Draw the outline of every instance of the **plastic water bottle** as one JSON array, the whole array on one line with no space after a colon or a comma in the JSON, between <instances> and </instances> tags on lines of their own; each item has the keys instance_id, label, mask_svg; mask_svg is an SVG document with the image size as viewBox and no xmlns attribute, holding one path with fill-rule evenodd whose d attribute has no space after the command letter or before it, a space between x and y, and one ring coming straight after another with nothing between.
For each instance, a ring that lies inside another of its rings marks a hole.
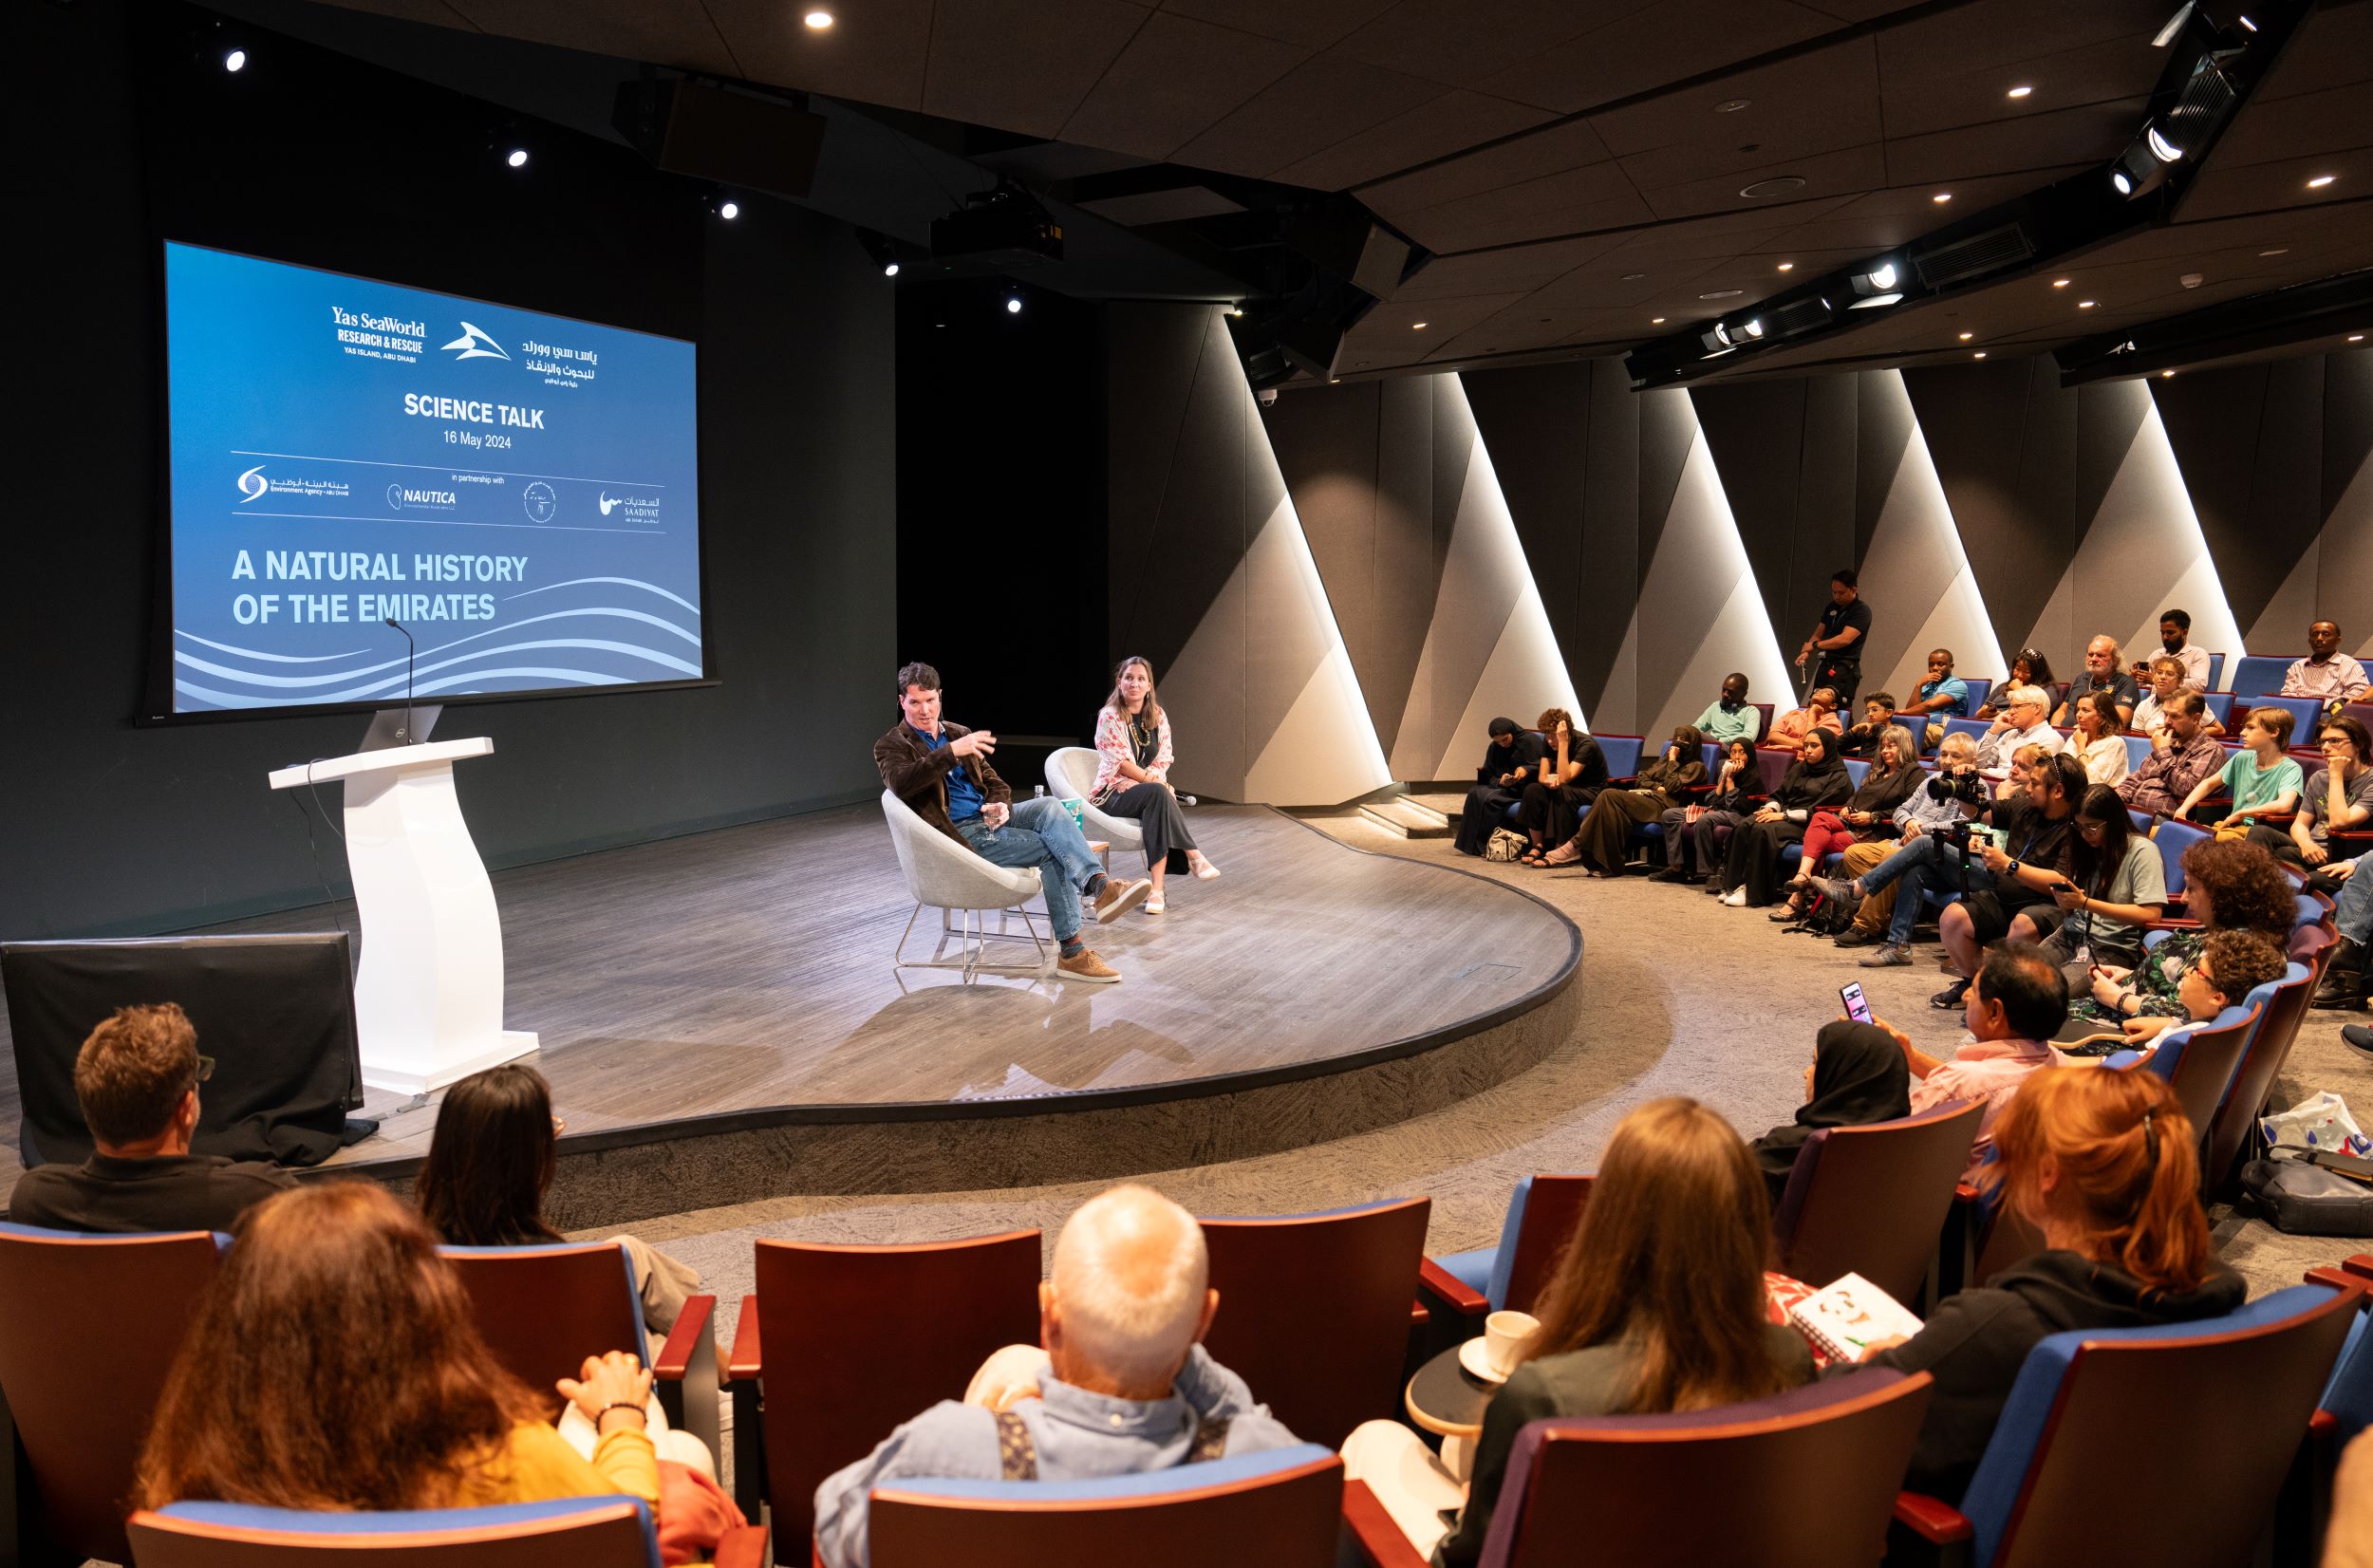
<instances>
[{"instance_id":1,"label":"plastic water bottle","mask_svg":"<svg viewBox=\"0 0 2373 1568\"><path fill-rule=\"evenodd\" d=\"M1047 793L1045 785L1041 784L1034 787L1034 799L1044 799Z\"/></svg>"}]
</instances>

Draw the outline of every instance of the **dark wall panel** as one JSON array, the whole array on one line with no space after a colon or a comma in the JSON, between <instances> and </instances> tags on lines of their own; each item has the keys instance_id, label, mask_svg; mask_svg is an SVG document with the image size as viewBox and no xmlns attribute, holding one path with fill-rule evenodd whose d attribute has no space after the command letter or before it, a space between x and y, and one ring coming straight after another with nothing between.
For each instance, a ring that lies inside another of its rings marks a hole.
<instances>
[{"instance_id":1,"label":"dark wall panel","mask_svg":"<svg viewBox=\"0 0 2373 1568\"><path fill-rule=\"evenodd\" d=\"M1798 378L1710 387L1690 393L1736 522L1769 618L1778 627L1810 622L1816 610L1791 603L1793 581L1791 563L1803 517L1803 494L1809 381Z\"/></svg>"},{"instance_id":2,"label":"dark wall panel","mask_svg":"<svg viewBox=\"0 0 2373 1568\"><path fill-rule=\"evenodd\" d=\"M1614 644L1604 642L1598 618L1584 614L1584 583L1599 590L1598 573L1614 569L1601 552L1590 551L1591 572L1585 573L1586 544L1593 543L1588 518L1588 485L1612 478L1596 464L1592 443L1592 364L1576 363L1522 368L1465 378L1466 391L1559 645L1568 660L1586 708L1594 701L1583 673L1612 659Z\"/></svg>"},{"instance_id":3,"label":"dark wall panel","mask_svg":"<svg viewBox=\"0 0 2373 1568\"><path fill-rule=\"evenodd\" d=\"M2149 383L2227 598L2241 627L2252 627L2282 586L2289 568L2313 543L2324 523L2321 485L2325 361L2309 358L2200 372Z\"/></svg>"}]
</instances>

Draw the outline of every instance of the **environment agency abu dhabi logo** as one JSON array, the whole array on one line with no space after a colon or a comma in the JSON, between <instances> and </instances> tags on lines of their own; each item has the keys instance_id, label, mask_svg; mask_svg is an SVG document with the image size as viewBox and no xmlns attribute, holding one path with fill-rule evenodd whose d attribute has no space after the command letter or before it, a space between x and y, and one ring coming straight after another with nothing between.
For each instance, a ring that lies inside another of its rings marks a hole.
<instances>
[{"instance_id":1,"label":"environment agency abu dhabi logo","mask_svg":"<svg viewBox=\"0 0 2373 1568\"><path fill-rule=\"evenodd\" d=\"M551 487L541 479L529 484L522 493L523 507L531 520L537 523L549 523L557 513L557 497Z\"/></svg>"},{"instance_id":2,"label":"environment agency abu dhabi logo","mask_svg":"<svg viewBox=\"0 0 2373 1568\"><path fill-rule=\"evenodd\" d=\"M454 352L457 360L485 358L511 359L506 350L489 335L473 324L464 320L459 323L463 334L454 341L440 346L442 350Z\"/></svg>"}]
</instances>

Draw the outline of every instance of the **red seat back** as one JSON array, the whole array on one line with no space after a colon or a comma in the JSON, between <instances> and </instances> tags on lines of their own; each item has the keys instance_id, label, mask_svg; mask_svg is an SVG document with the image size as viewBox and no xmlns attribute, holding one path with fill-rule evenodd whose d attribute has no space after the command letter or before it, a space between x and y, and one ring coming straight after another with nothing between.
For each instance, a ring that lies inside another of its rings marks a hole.
<instances>
[{"instance_id":1,"label":"red seat back","mask_svg":"<svg viewBox=\"0 0 2373 1568\"><path fill-rule=\"evenodd\" d=\"M582 1510L560 1517L496 1524L464 1522L391 1532L367 1527L370 1515L319 1514L319 1529L192 1519L143 1510L131 1519L130 1529L140 1568L356 1568L359 1562L373 1568L646 1568L651 1561L649 1530L641 1508L633 1502L588 1498Z\"/></svg>"},{"instance_id":2,"label":"red seat back","mask_svg":"<svg viewBox=\"0 0 2373 1568\"><path fill-rule=\"evenodd\" d=\"M130 1562L124 1524L135 1468L170 1366L217 1268L216 1240L206 1232L131 1236L83 1236L0 1225L0 1269L13 1305L0 1316L0 1387L17 1431L21 1472L29 1471L33 1496L17 1498L19 1509L39 1521L39 1532L74 1557Z\"/></svg>"},{"instance_id":3,"label":"red seat back","mask_svg":"<svg viewBox=\"0 0 2373 1568\"><path fill-rule=\"evenodd\" d=\"M2263 1014L2263 1008L2251 1007L2242 1017L2222 1028L2201 1028L2190 1036L2173 1068L2170 1084L2203 1142L2214 1124L2216 1110Z\"/></svg>"},{"instance_id":4,"label":"red seat back","mask_svg":"<svg viewBox=\"0 0 2373 1568\"><path fill-rule=\"evenodd\" d=\"M1251 1392L1300 1439L1335 1448L1362 1419L1390 1416L1398 1409L1410 1332L1411 1303L1431 1203L1419 1197L1336 1213L1267 1219L1205 1219L1201 1222L1208 1250L1210 1285L1220 1293L1219 1311L1205 1344L1212 1356L1245 1379Z\"/></svg>"},{"instance_id":5,"label":"red seat back","mask_svg":"<svg viewBox=\"0 0 2373 1568\"><path fill-rule=\"evenodd\" d=\"M1506 1309L1532 1312L1541 1293L1555 1272L1559 1259L1577 1231L1596 1176L1592 1175L1535 1174L1520 1226L1505 1301Z\"/></svg>"},{"instance_id":6,"label":"red seat back","mask_svg":"<svg viewBox=\"0 0 2373 1568\"><path fill-rule=\"evenodd\" d=\"M1754 1563L1760 1568L1825 1568L1879 1561L1889 1520L1931 1392L1929 1375L1866 1372L1753 1403L1691 1413L1539 1422L1520 1436L1501 1496L1485 1559L1504 1541L1505 1568L1562 1568L1579 1560L1577 1542L1589 1542L1587 1561L1668 1565Z\"/></svg>"},{"instance_id":7,"label":"red seat back","mask_svg":"<svg viewBox=\"0 0 2373 1568\"><path fill-rule=\"evenodd\" d=\"M1856 1272L1902 1301L1917 1301L1981 1120L1983 1104L1969 1102L1872 1126L1824 1129L1815 1156L1800 1159L1774 1222L1782 1271L1817 1287Z\"/></svg>"},{"instance_id":8,"label":"red seat back","mask_svg":"<svg viewBox=\"0 0 2373 1568\"><path fill-rule=\"evenodd\" d=\"M756 1279L761 1357L762 1435L774 1536L789 1554L812 1537L814 1489L829 1474L866 1456L898 1426L939 1402L961 1398L977 1368L992 1352L1011 1343L1038 1343L1041 1240L1036 1229L946 1242L879 1246L833 1245L766 1240L756 1243Z\"/></svg>"},{"instance_id":9,"label":"red seat back","mask_svg":"<svg viewBox=\"0 0 2373 1568\"><path fill-rule=\"evenodd\" d=\"M1126 1568L1211 1568L1215 1564L1293 1568L1333 1568L1340 1527L1343 1481L1341 1459L1327 1454L1269 1475L1128 1499L1069 1498L1020 1503L1008 1497L963 1499L892 1486L876 1490L869 1511L869 1558L872 1568L1054 1568L1057 1565L1122 1565Z\"/></svg>"},{"instance_id":10,"label":"red seat back","mask_svg":"<svg viewBox=\"0 0 2373 1568\"><path fill-rule=\"evenodd\" d=\"M509 1247L440 1247L470 1297L475 1321L495 1360L520 1379L543 1401L549 1416L557 1416L565 1404L555 1386L559 1379L580 1377L585 1359L613 1351L631 1352L649 1364L639 1298L623 1247L612 1241Z\"/></svg>"},{"instance_id":11,"label":"red seat back","mask_svg":"<svg viewBox=\"0 0 2373 1568\"><path fill-rule=\"evenodd\" d=\"M2218 1191L2232 1173L2253 1125L2268 1099L2308 1009L2315 980L2311 968L2299 979L2277 984L2211 1128L2203 1169L2204 1191Z\"/></svg>"}]
</instances>

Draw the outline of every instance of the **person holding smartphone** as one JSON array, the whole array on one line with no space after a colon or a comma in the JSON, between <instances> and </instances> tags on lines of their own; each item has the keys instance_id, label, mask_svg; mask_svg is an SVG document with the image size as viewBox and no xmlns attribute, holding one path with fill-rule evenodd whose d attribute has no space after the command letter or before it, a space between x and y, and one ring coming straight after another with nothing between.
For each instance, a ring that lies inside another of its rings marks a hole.
<instances>
[{"instance_id":1,"label":"person holding smartphone","mask_svg":"<svg viewBox=\"0 0 2373 1568\"><path fill-rule=\"evenodd\" d=\"M2074 812L2069 868L2065 873L2042 868L2029 870L2028 879L2051 893L2050 905L2027 905L2011 919L2008 933L2013 941L2034 942L2062 966L2073 995L2084 993L2102 963L2130 969L2141 963L2145 928L2162 917L2167 902L2163 860L2155 845L2132 830L2131 820L2113 788L2096 782L2087 789Z\"/></svg>"}]
</instances>

